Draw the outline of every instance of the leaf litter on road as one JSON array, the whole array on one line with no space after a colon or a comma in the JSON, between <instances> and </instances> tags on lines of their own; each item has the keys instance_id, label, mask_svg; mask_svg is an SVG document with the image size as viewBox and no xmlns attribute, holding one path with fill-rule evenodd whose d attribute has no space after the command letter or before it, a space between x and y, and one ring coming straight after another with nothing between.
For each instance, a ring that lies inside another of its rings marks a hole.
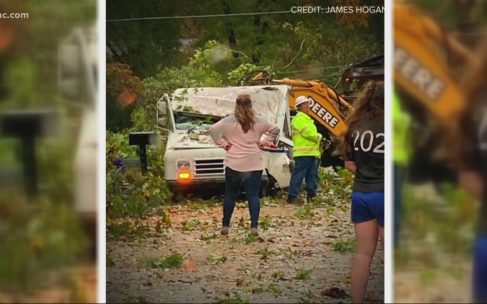
<instances>
[{"instance_id":1,"label":"leaf litter on road","mask_svg":"<svg viewBox=\"0 0 487 304\"><path fill-rule=\"evenodd\" d=\"M259 237L250 235L250 222L247 204L241 201L233 213L229 236L220 236L222 204L207 205L198 210L195 199L180 205L167 207L172 228L161 221L157 230L157 218L145 224L151 232L147 237L136 240L132 238L114 237L107 240L107 250L110 254L110 267L107 271L107 278L112 285L108 292L107 299L114 302L142 297L149 302L183 302L188 303L236 301L240 303L336 302L336 298L325 296L324 292L332 286L346 290L350 289L349 275L353 253L349 249L354 237L353 227L349 219L349 202L336 202L333 206L327 205L330 199L324 198L316 203L299 206L286 204L286 194L280 194L267 198L261 209ZM383 277L375 274L369 283L370 292L383 300ZM165 272L160 272L164 259L175 252L181 255L179 267L165 268ZM155 257L156 267L141 267L141 263L125 263L126 258L133 257L139 260L144 256ZM378 248L371 270L379 274L383 273L382 248ZM139 286L142 277L164 278L150 281L152 285L144 286L143 292L137 292L129 286ZM351 302L347 292L347 296L339 299L343 302ZM336 206L345 206L345 212ZM332 244L336 247L334 252Z\"/></svg>"}]
</instances>

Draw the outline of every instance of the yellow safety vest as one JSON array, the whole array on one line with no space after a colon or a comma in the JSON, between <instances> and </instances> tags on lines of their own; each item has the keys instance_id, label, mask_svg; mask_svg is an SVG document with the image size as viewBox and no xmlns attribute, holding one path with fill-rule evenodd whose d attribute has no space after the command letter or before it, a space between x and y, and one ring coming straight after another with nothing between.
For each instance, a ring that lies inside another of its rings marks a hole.
<instances>
[{"instance_id":1,"label":"yellow safety vest","mask_svg":"<svg viewBox=\"0 0 487 304\"><path fill-rule=\"evenodd\" d=\"M408 133L410 125L410 116L405 112L401 108L401 103L398 96L394 92L393 101L393 142L394 146L393 157L394 162L400 165L406 165L408 162L411 148L409 146L410 144L408 140Z\"/></svg>"},{"instance_id":2,"label":"yellow safety vest","mask_svg":"<svg viewBox=\"0 0 487 304\"><path fill-rule=\"evenodd\" d=\"M317 132L317 129L312 118L306 114L302 112L298 112L298 114L293 118L292 122L293 144L294 142L293 153L293 157L306 156L311 156L320 157L320 143L322 138L321 134Z\"/></svg>"}]
</instances>

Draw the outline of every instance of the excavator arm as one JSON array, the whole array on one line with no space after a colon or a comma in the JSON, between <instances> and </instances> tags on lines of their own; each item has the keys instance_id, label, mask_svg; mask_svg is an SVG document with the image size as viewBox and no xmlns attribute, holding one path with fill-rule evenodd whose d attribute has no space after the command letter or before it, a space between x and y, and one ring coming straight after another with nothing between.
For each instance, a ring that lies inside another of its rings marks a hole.
<instances>
[{"instance_id":1,"label":"excavator arm","mask_svg":"<svg viewBox=\"0 0 487 304\"><path fill-rule=\"evenodd\" d=\"M340 106L346 112L353 111L353 107L332 88L322 82L313 80L313 81L298 80L287 78L279 80L272 80L274 82L288 85L292 87L292 93L289 97L289 103L290 107L294 107L296 98L300 96L306 96L312 100L310 115L318 122L318 124L326 128L332 135L337 136L342 135L347 129L345 114L340 110Z\"/></svg>"},{"instance_id":2,"label":"excavator arm","mask_svg":"<svg viewBox=\"0 0 487 304\"><path fill-rule=\"evenodd\" d=\"M267 71L260 71L253 78L247 77L251 85L260 84L268 84L272 83L285 84L291 88L288 98L289 108L295 108L296 99L300 96L305 96L311 100L310 111L310 115L315 121L318 131L323 135L323 139L328 142L324 145L322 145L323 151L321 159L321 166L327 167L328 166L343 166L343 161L337 157L332 155L334 148L331 138L343 135L348 129L346 118L347 115L354 110L353 106L344 99L336 90L324 83L318 80L304 80L287 78L279 79L273 79Z\"/></svg>"},{"instance_id":3,"label":"excavator arm","mask_svg":"<svg viewBox=\"0 0 487 304\"><path fill-rule=\"evenodd\" d=\"M465 97L464 90L465 72L477 63L473 52L454 36L446 31L431 17L414 6L395 2L394 7L394 71L395 91L399 94L402 104L408 109L414 121L413 126L414 130L411 145L412 158L410 162L410 179L418 181L426 179L441 180L455 178L455 168L461 154L461 120L469 105L469 100Z\"/></svg>"},{"instance_id":4,"label":"excavator arm","mask_svg":"<svg viewBox=\"0 0 487 304\"><path fill-rule=\"evenodd\" d=\"M461 71L455 71L450 62L451 56L456 56L463 66L469 66L476 60L472 52L453 36L443 31L439 25L431 18L412 6L397 2L394 7L394 79L399 89L411 96L410 100L426 111L428 115L439 124L450 129L458 129L459 118L467 106L467 101L462 93L461 82Z\"/></svg>"}]
</instances>

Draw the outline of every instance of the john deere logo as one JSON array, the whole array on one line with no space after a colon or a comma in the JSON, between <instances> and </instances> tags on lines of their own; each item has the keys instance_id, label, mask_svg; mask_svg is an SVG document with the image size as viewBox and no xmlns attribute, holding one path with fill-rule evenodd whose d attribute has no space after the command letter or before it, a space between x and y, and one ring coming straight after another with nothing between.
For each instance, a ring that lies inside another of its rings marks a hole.
<instances>
[{"instance_id":1,"label":"john deere logo","mask_svg":"<svg viewBox=\"0 0 487 304\"><path fill-rule=\"evenodd\" d=\"M320 104L313 99L312 97L308 96L310 100L310 107L311 111L315 114L329 126L333 129L334 128L335 128L339 121L339 119L337 118L328 111Z\"/></svg>"},{"instance_id":2,"label":"john deere logo","mask_svg":"<svg viewBox=\"0 0 487 304\"><path fill-rule=\"evenodd\" d=\"M445 88L445 84L428 69L406 51L402 48L396 45L394 53L394 69L398 72L425 95L434 101L437 100Z\"/></svg>"}]
</instances>

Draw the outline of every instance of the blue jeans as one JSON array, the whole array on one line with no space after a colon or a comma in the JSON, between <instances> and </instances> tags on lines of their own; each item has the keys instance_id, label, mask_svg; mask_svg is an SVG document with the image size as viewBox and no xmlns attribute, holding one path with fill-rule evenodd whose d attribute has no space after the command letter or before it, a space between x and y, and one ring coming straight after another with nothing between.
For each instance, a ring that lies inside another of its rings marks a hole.
<instances>
[{"instance_id":1,"label":"blue jeans","mask_svg":"<svg viewBox=\"0 0 487 304\"><path fill-rule=\"evenodd\" d=\"M473 283L474 301L478 303L483 303L487 302L487 236L478 236L475 242L474 249L474 266L473 273L474 271Z\"/></svg>"},{"instance_id":2,"label":"blue jeans","mask_svg":"<svg viewBox=\"0 0 487 304\"><path fill-rule=\"evenodd\" d=\"M258 171L240 172L227 167L225 169L225 194L223 208L223 226L229 226L230 222L238 195L239 195L242 184L244 185L244 188L248 202L251 222L251 227L254 228L258 226L259 215L260 211L260 204L259 195L261 183L262 170Z\"/></svg>"},{"instance_id":3,"label":"blue jeans","mask_svg":"<svg viewBox=\"0 0 487 304\"><path fill-rule=\"evenodd\" d=\"M295 166L292 173L288 193L288 198L294 198L298 197L301 185L304 177L306 184L306 188L308 197L312 197L316 196L317 192L318 178L318 170L319 158L312 156L302 156L294 158L295 162Z\"/></svg>"},{"instance_id":4,"label":"blue jeans","mask_svg":"<svg viewBox=\"0 0 487 304\"><path fill-rule=\"evenodd\" d=\"M394 205L393 212L393 222L394 228L393 232L394 242L394 246L397 246L399 243L399 238L401 226L401 219L403 211L403 206L402 202L403 198L403 191L405 180L405 174L406 170L405 167L394 163L394 179L393 177L394 185L393 183L394 188L393 195L394 195L393 200L394 198L393 207Z\"/></svg>"}]
</instances>

